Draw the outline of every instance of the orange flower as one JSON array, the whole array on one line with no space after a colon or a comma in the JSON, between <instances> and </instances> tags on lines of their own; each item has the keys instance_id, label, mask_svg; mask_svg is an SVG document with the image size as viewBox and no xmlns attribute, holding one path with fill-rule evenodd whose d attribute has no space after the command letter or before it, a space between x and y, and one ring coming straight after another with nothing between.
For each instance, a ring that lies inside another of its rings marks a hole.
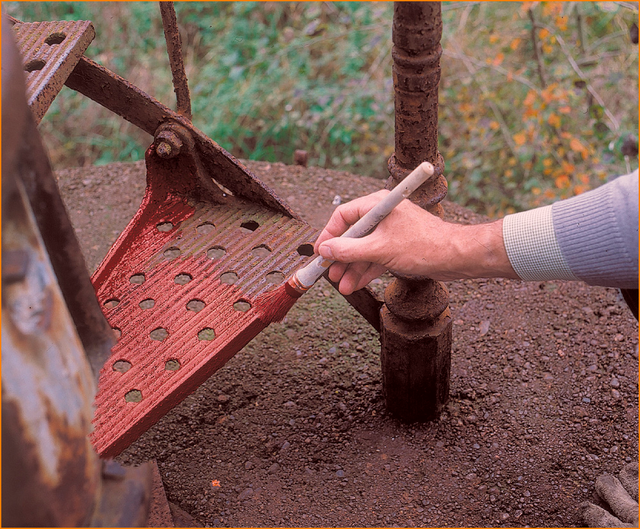
<instances>
[{"instance_id":1,"label":"orange flower","mask_svg":"<svg viewBox=\"0 0 640 529\"><path fill-rule=\"evenodd\" d=\"M563 174L555 178L555 186L559 189L567 189L571 184L569 177L565 174Z\"/></svg>"},{"instance_id":2,"label":"orange flower","mask_svg":"<svg viewBox=\"0 0 640 529\"><path fill-rule=\"evenodd\" d=\"M523 145L526 141L526 136L524 132L518 132L520 133L516 133L513 137L514 142L519 146Z\"/></svg>"},{"instance_id":3,"label":"orange flower","mask_svg":"<svg viewBox=\"0 0 640 529\"><path fill-rule=\"evenodd\" d=\"M560 117L553 113L548 117L548 122L551 126L555 128L559 128L561 124L561 120Z\"/></svg>"}]
</instances>

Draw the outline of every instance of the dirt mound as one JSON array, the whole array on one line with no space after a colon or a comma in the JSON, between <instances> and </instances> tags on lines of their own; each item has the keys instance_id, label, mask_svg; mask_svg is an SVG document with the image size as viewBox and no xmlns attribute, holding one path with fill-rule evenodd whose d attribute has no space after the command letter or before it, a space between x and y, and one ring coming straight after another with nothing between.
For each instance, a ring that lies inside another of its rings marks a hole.
<instances>
[{"instance_id":1,"label":"dirt mound","mask_svg":"<svg viewBox=\"0 0 640 529\"><path fill-rule=\"evenodd\" d=\"M168 498L205 526L576 526L578 503L595 498L594 481L603 472L615 473L638 453L638 325L615 290L564 282L535 283L501 280L479 280L448 283L454 326L450 403L438 422L404 425L386 415L382 396L378 335L326 282L319 283L297 303L284 322L270 327L119 457L126 465L157 459ZM60 171L57 177L91 272L135 212L144 191L144 165L139 163ZM248 162L249 167L315 226L321 227L339 200L347 200L383 187L381 181L337 171ZM447 202L445 208L451 221L478 222L482 218ZM373 286L382 291L384 280Z\"/></svg>"}]
</instances>

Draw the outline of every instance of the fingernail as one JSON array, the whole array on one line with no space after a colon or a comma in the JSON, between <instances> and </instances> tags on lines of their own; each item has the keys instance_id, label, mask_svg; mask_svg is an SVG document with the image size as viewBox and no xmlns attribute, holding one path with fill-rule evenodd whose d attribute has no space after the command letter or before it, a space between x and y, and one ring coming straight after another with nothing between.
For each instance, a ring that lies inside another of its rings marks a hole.
<instances>
[{"instance_id":1,"label":"fingernail","mask_svg":"<svg viewBox=\"0 0 640 529\"><path fill-rule=\"evenodd\" d=\"M320 254L323 258L328 259L335 260L331 247L327 245L321 245L319 251Z\"/></svg>"}]
</instances>

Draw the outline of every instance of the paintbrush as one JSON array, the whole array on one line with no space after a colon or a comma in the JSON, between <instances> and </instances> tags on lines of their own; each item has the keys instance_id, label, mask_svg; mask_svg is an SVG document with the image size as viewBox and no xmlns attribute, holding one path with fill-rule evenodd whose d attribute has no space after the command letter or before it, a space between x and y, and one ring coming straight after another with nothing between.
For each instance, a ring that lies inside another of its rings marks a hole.
<instances>
[{"instance_id":1,"label":"paintbrush","mask_svg":"<svg viewBox=\"0 0 640 529\"><path fill-rule=\"evenodd\" d=\"M268 325L273 322L281 321L299 298L317 281L334 261L317 256L314 260L294 273L290 279L272 291L260 295L256 300L254 306L258 312L260 321ZM375 206L347 230L341 237L360 238L370 233L401 201L409 196L422 184L434 174L434 166L428 162L423 162L406 177L387 195Z\"/></svg>"}]
</instances>

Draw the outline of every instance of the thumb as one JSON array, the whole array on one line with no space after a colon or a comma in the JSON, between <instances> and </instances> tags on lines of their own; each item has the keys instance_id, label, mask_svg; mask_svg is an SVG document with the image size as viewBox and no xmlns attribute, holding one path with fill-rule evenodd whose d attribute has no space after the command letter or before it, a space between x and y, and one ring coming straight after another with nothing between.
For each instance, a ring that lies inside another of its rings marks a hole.
<instances>
[{"instance_id":1,"label":"thumb","mask_svg":"<svg viewBox=\"0 0 640 529\"><path fill-rule=\"evenodd\" d=\"M370 241L368 241L369 237L359 238L336 237L323 242L318 249L320 255L326 259L345 263L349 263L362 261L369 262L375 262L371 249Z\"/></svg>"}]
</instances>

